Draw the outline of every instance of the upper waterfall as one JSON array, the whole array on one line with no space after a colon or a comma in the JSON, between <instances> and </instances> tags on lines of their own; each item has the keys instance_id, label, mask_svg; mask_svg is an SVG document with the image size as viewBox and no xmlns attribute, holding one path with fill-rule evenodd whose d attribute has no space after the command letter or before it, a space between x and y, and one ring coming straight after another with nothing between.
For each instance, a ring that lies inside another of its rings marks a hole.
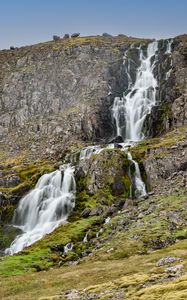
<instances>
[{"instance_id":1,"label":"upper waterfall","mask_svg":"<svg viewBox=\"0 0 187 300\"><path fill-rule=\"evenodd\" d=\"M130 60L127 55L124 55L124 60L127 60L127 65L126 70L128 81L128 90L127 94L122 97L115 97L112 112L116 125L117 132L117 136L122 136L123 140L130 141L136 141L140 140L144 137L142 131L143 124L146 117L151 111L151 108L155 105L156 99L156 95L157 81L155 77L153 72L155 64L157 57L158 43L159 42L155 41L149 44L148 44L146 56L141 46L137 48L139 52L140 65L137 70L136 77L134 84L133 85L130 73Z\"/></svg>"},{"instance_id":2,"label":"upper waterfall","mask_svg":"<svg viewBox=\"0 0 187 300\"><path fill-rule=\"evenodd\" d=\"M43 175L39 180L35 188L29 194L22 198L14 214L13 222L16 227L21 228L24 233L16 237L16 238L5 252L7 254L13 254L18 252L40 239L46 234L52 232L57 226L65 221L75 205L75 195L76 187L73 172L74 174L74 168L69 165L64 166L64 174L63 179L61 170L57 170L49 174Z\"/></svg>"}]
</instances>

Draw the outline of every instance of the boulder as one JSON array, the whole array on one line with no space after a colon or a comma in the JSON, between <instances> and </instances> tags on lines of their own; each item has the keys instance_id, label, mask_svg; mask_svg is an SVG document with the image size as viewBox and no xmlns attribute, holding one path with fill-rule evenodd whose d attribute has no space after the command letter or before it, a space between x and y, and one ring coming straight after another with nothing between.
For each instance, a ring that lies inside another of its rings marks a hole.
<instances>
[{"instance_id":1,"label":"boulder","mask_svg":"<svg viewBox=\"0 0 187 300\"><path fill-rule=\"evenodd\" d=\"M89 217L91 210L92 209L86 208L85 208L81 214L81 217L85 218Z\"/></svg>"},{"instance_id":2,"label":"boulder","mask_svg":"<svg viewBox=\"0 0 187 300\"><path fill-rule=\"evenodd\" d=\"M70 37L70 35L69 34L65 34L63 38L64 39L69 39Z\"/></svg>"},{"instance_id":3,"label":"boulder","mask_svg":"<svg viewBox=\"0 0 187 300\"><path fill-rule=\"evenodd\" d=\"M168 256L168 257L161 258L156 264L157 268L158 267L169 264L173 263L179 260L180 260L180 258L172 256Z\"/></svg>"},{"instance_id":4,"label":"boulder","mask_svg":"<svg viewBox=\"0 0 187 300\"><path fill-rule=\"evenodd\" d=\"M113 36L107 33L103 33L102 35L103 37L112 38Z\"/></svg>"},{"instance_id":5,"label":"boulder","mask_svg":"<svg viewBox=\"0 0 187 300\"><path fill-rule=\"evenodd\" d=\"M124 142L122 137L120 136L118 136L116 137L109 142L111 143L118 144L119 143L123 143Z\"/></svg>"},{"instance_id":6,"label":"boulder","mask_svg":"<svg viewBox=\"0 0 187 300\"><path fill-rule=\"evenodd\" d=\"M123 34L118 34L118 37L123 37L128 38L128 36Z\"/></svg>"},{"instance_id":7,"label":"boulder","mask_svg":"<svg viewBox=\"0 0 187 300\"><path fill-rule=\"evenodd\" d=\"M96 216L101 215L103 211L102 207L96 207L95 209L91 210L90 214L88 215L92 216Z\"/></svg>"},{"instance_id":8,"label":"boulder","mask_svg":"<svg viewBox=\"0 0 187 300\"><path fill-rule=\"evenodd\" d=\"M2 207L6 205L7 204L7 200L5 195L1 192L0 193L0 207Z\"/></svg>"},{"instance_id":9,"label":"boulder","mask_svg":"<svg viewBox=\"0 0 187 300\"><path fill-rule=\"evenodd\" d=\"M123 148L122 145L118 144L119 143L114 143L114 148L118 148L119 149Z\"/></svg>"},{"instance_id":10,"label":"boulder","mask_svg":"<svg viewBox=\"0 0 187 300\"><path fill-rule=\"evenodd\" d=\"M75 38L80 36L80 33L73 33L71 36L71 38Z\"/></svg>"},{"instance_id":11,"label":"boulder","mask_svg":"<svg viewBox=\"0 0 187 300\"><path fill-rule=\"evenodd\" d=\"M127 200L125 199L120 199L116 201L113 205L119 209L119 210L123 208L124 205Z\"/></svg>"},{"instance_id":12,"label":"boulder","mask_svg":"<svg viewBox=\"0 0 187 300\"><path fill-rule=\"evenodd\" d=\"M60 40L60 36L54 35L53 36L53 41L57 41Z\"/></svg>"},{"instance_id":13,"label":"boulder","mask_svg":"<svg viewBox=\"0 0 187 300\"><path fill-rule=\"evenodd\" d=\"M181 275L182 274L182 270L184 267L184 265L180 264L181 265L170 266L172 267L167 267L165 270L166 273L170 274L174 274Z\"/></svg>"},{"instance_id":14,"label":"boulder","mask_svg":"<svg viewBox=\"0 0 187 300\"><path fill-rule=\"evenodd\" d=\"M125 187L123 182L122 177L116 177L112 186L112 191L114 196L115 194L115 196L123 194L125 190Z\"/></svg>"}]
</instances>

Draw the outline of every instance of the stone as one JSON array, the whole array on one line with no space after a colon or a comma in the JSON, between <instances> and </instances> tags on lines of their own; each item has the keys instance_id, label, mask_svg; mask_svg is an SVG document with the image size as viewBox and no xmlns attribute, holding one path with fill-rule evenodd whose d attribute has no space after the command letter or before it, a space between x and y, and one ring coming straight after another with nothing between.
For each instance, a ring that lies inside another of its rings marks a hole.
<instances>
[{"instance_id":1,"label":"stone","mask_svg":"<svg viewBox=\"0 0 187 300\"><path fill-rule=\"evenodd\" d=\"M85 257L92 253L93 252L89 249L87 249L81 253L82 257Z\"/></svg>"},{"instance_id":2,"label":"stone","mask_svg":"<svg viewBox=\"0 0 187 300\"><path fill-rule=\"evenodd\" d=\"M118 208L114 206L109 206L111 207L108 207L105 209L104 210L103 216L105 219L109 216L111 216L117 212L118 210Z\"/></svg>"},{"instance_id":3,"label":"stone","mask_svg":"<svg viewBox=\"0 0 187 300\"><path fill-rule=\"evenodd\" d=\"M64 250L64 245L62 244L55 244L57 245L53 245L51 248L52 251L63 252Z\"/></svg>"},{"instance_id":4,"label":"stone","mask_svg":"<svg viewBox=\"0 0 187 300\"><path fill-rule=\"evenodd\" d=\"M124 34L118 34L118 37L123 37L128 38L128 36Z\"/></svg>"},{"instance_id":5,"label":"stone","mask_svg":"<svg viewBox=\"0 0 187 300\"><path fill-rule=\"evenodd\" d=\"M71 36L71 38L75 38L80 36L80 33L73 33Z\"/></svg>"},{"instance_id":6,"label":"stone","mask_svg":"<svg viewBox=\"0 0 187 300\"><path fill-rule=\"evenodd\" d=\"M119 143L123 143L123 138L120 136L118 136L116 137L109 142L111 143L118 144Z\"/></svg>"},{"instance_id":7,"label":"stone","mask_svg":"<svg viewBox=\"0 0 187 300\"><path fill-rule=\"evenodd\" d=\"M112 186L112 191L114 196L115 194L115 196L123 194L125 190L124 184L121 177L116 177Z\"/></svg>"},{"instance_id":8,"label":"stone","mask_svg":"<svg viewBox=\"0 0 187 300\"><path fill-rule=\"evenodd\" d=\"M165 272L170 274L175 273L173 274L177 273L180 274L182 270L184 267L184 265L182 264L178 264L180 265L170 266L172 267L167 267L165 270Z\"/></svg>"},{"instance_id":9,"label":"stone","mask_svg":"<svg viewBox=\"0 0 187 300\"><path fill-rule=\"evenodd\" d=\"M115 201L113 205L113 206L118 208L119 210L123 208L124 205L127 200L125 199L120 199L116 201Z\"/></svg>"},{"instance_id":10,"label":"stone","mask_svg":"<svg viewBox=\"0 0 187 300\"><path fill-rule=\"evenodd\" d=\"M125 209L134 207L136 204L135 200L129 199L128 198L125 202L125 204L123 206L123 211Z\"/></svg>"},{"instance_id":11,"label":"stone","mask_svg":"<svg viewBox=\"0 0 187 300\"><path fill-rule=\"evenodd\" d=\"M5 195L1 192L0 193L0 207L6 206L7 202L7 199Z\"/></svg>"},{"instance_id":12,"label":"stone","mask_svg":"<svg viewBox=\"0 0 187 300\"><path fill-rule=\"evenodd\" d=\"M64 34L63 40L64 39L69 39L70 37L70 35L68 34Z\"/></svg>"},{"instance_id":13,"label":"stone","mask_svg":"<svg viewBox=\"0 0 187 300\"><path fill-rule=\"evenodd\" d=\"M151 196L155 194L155 192L153 191L149 192L148 191L148 196Z\"/></svg>"},{"instance_id":14,"label":"stone","mask_svg":"<svg viewBox=\"0 0 187 300\"><path fill-rule=\"evenodd\" d=\"M37 264L33 264L32 267L32 268L36 269L36 272L38 272L42 271L41 267Z\"/></svg>"},{"instance_id":15,"label":"stone","mask_svg":"<svg viewBox=\"0 0 187 300\"><path fill-rule=\"evenodd\" d=\"M89 215L90 216L96 216L101 215L103 211L102 207L98 207L92 210L91 211Z\"/></svg>"},{"instance_id":16,"label":"stone","mask_svg":"<svg viewBox=\"0 0 187 300\"><path fill-rule=\"evenodd\" d=\"M91 210L92 209L87 208L86 207L82 213L81 212L81 217L85 218L89 217Z\"/></svg>"},{"instance_id":17,"label":"stone","mask_svg":"<svg viewBox=\"0 0 187 300\"><path fill-rule=\"evenodd\" d=\"M114 148L118 148L119 149L123 148L122 145L118 144L119 143L114 143Z\"/></svg>"},{"instance_id":18,"label":"stone","mask_svg":"<svg viewBox=\"0 0 187 300\"><path fill-rule=\"evenodd\" d=\"M107 33L103 33L102 36L105 37L109 38L113 38L113 36Z\"/></svg>"},{"instance_id":19,"label":"stone","mask_svg":"<svg viewBox=\"0 0 187 300\"><path fill-rule=\"evenodd\" d=\"M168 215L169 219L169 220L173 225L178 226L182 226L184 223L184 219L183 221L177 213L170 213L169 217Z\"/></svg>"},{"instance_id":20,"label":"stone","mask_svg":"<svg viewBox=\"0 0 187 300\"><path fill-rule=\"evenodd\" d=\"M53 36L53 41L57 41L60 40L60 36L54 35Z\"/></svg>"},{"instance_id":21,"label":"stone","mask_svg":"<svg viewBox=\"0 0 187 300\"><path fill-rule=\"evenodd\" d=\"M156 264L157 267L163 266L169 264L171 264L179 260L180 260L180 258L172 256L167 256L169 257L164 257L159 260Z\"/></svg>"},{"instance_id":22,"label":"stone","mask_svg":"<svg viewBox=\"0 0 187 300\"><path fill-rule=\"evenodd\" d=\"M109 249L105 252L110 253L114 251L114 248L113 247Z\"/></svg>"},{"instance_id":23,"label":"stone","mask_svg":"<svg viewBox=\"0 0 187 300\"><path fill-rule=\"evenodd\" d=\"M144 216L143 212L142 214L141 212L138 216L138 219L142 219Z\"/></svg>"}]
</instances>

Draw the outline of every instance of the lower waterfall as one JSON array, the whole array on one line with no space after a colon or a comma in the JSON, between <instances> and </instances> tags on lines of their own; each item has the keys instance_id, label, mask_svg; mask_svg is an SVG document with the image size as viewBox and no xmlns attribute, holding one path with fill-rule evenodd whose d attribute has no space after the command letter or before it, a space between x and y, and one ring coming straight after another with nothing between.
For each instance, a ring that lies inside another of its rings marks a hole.
<instances>
[{"instance_id":1,"label":"lower waterfall","mask_svg":"<svg viewBox=\"0 0 187 300\"><path fill-rule=\"evenodd\" d=\"M146 188L141 176L139 167L138 163L134 160L133 161L132 156L130 152L128 152L128 159L133 163L135 168L134 174L133 178L134 177L135 192L135 196L136 198L140 198L146 196L147 192L146 194Z\"/></svg>"},{"instance_id":2,"label":"lower waterfall","mask_svg":"<svg viewBox=\"0 0 187 300\"><path fill-rule=\"evenodd\" d=\"M5 254L11 255L20 251L24 248L41 239L46 234L50 233L58 226L67 220L68 216L75 206L75 198L76 186L74 176L74 167L68 165L62 166L62 170L57 170L49 174L43 175L39 180L35 188L21 200L14 214L13 221L14 226L20 228L23 232L23 234L17 236L10 246L10 248L5 249ZM64 171L64 175L62 177L62 171Z\"/></svg>"}]
</instances>

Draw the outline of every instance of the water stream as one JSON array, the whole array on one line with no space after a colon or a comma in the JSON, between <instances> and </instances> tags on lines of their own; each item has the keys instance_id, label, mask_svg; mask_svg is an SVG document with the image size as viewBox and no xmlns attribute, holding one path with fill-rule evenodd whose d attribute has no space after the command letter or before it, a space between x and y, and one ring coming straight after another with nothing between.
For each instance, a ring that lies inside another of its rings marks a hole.
<instances>
[{"instance_id":1,"label":"water stream","mask_svg":"<svg viewBox=\"0 0 187 300\"><path fill-rule=\"evenodd\" d=\"M143 124L147 115L151 112L152 107L155 105L156 99L156 95L157 81L155 77L153 72L155 64L157 57L158 43L159 42L155 41L148 44L146 57L141 47L137 48L139 52L140 67L137 70L136 79L134 84L132 86L132 81L130 73L130 67L126 68L127 75L128 81L129 79L128 86L129 90L127 94L121 98L117 96L114 100L112 111L114 120L116 124L117 136L121 136L124 141L138 141L144 138L142 131Z\"/></svg>"},{"instance_id":2,"label":"water stream","mask_svg":"<svg viewBox=\"0 0 187 300\"><path fill-rule=\"evenodd\" d=\"M76 187L73 172L74 174L74 167L67 165L62 167L63 170L57 170L49 174L43 175L39 180L35 188L28 194L22 198L14 214L13 221L14 226L20 228L23 232L23 234L17 236L15 240L11 244L10 248L6 249L5 254L13 254L18 252L42 238L46 234L50 233L58 226L66 221L68 216L75 206L75 195ZM64 171L64 175L62 175L62 171Z\"/></svg>"}]
</instances>

